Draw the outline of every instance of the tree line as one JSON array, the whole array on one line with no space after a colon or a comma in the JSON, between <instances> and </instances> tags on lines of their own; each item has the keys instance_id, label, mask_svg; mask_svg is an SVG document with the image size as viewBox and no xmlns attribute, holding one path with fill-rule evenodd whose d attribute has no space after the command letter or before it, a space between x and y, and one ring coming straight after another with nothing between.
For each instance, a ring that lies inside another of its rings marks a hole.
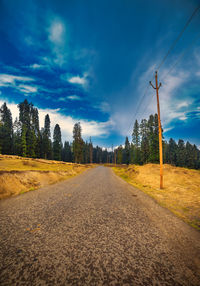
<instances>
[{"instance_id":1,"label":"tree line","mask_svg":"<svg viewBox=\"0 0 200 286\"><path fill-rule=\"evenodd\" d=\"M102 163L111 162L111 154L105 148L105 150L98 146L94 147L90 138L89 142L84 142L82 135L82 129L80 123L75 123L73 130L73 141L72 143L65 141L63 145L61 130L59 124L54 125L53 140L51 138L51 123L49 115L47 113L44 120L44 126L40 129L39 122L39 116L38 109L31 103L26 100L18 104L19 116L13 123L11 111L4 102L0 109L0 154L17 155L24 157L39 158L69 162L82 163Z\"/></svg>"},{"instance_id":2,"label":"tree line","mask_svg":"<svg viewBox=\"0 0 200 286\"><path fill-rule=\"evenodd\" d=\"M120 145L112 152L98 146L94 147L90 138L89 142L83 140L82 135L82 129L80 123L75 123L73 130L73 142L65 141L62 144L62 136L59 124L54 125L53 140L51 138L51 123L49 115L45 115L44 126L40 129L39 122L39 116L38 109L31 103L26 100L18 104L19 113L19 117L13 121L11 112L5 102L0 109L0 153L5 154L18 155L23 157L40 158L69 162L82 163L106 163L131 164L159 163L159 139L158 118L157 114L149 116L149 119L142 119L140 123L136 120L133 127L132 138L132 142L126 136L124 146ZM167 142L163 137L163 151L164 163L168 163L177 166L200 169L200 152L196 145L193 145L180 139L177 144L172 138Z\"/></svg>"},{"instance_id":3,"label":"tree line","mask_svg":"<svg viewBox=\"0 0 200 286\"><path fill-rule=\"evenodd\" d=\"M140 165L148 163L159 163L159 133L158 118L157 114L153 115L150 115L148 120L143 118L140 123L136 120L134 124L132 135L132 142L129 142L128 136L126 137L124 146L120 145L115 152L117 152L116 159L118 164L140 164ZM200 169L200 151L195 144L193 145L187 141L186 143L181 139L179 139L177 144L172 138L167 142L163 137L163 162L176 166L191 168L196 169Z\"/></svg>"}]
</instances>

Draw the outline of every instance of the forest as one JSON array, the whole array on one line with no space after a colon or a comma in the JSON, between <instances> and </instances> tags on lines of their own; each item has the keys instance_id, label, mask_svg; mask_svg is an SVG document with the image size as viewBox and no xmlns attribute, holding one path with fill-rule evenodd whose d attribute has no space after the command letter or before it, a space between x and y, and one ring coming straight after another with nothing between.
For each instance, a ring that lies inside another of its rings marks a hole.
<instances>
[{"instance_id":1,"label":"forest","mask_svg":"<svg viewBox=\"0 0 200 286\"><path fill-rule=\"evenodd\" d=\"M148 120L143 118L140 123L136 120L133 127L131 143L127 136L125 139L125 143L110 151L104 148L98 146L94 147L91 138L88 142L83 140L82 135L82 129L79 121L74 125L73 132L73 142L62 141L61 129L58 123L54 126L53 137L51 137L51 120L47 113L44 121L44 126L40 129L39 122L39 116L38 109L26 100L18 104L19 113L19 117L13 121L11 112L5 102L0 109L0 154L17 155L24 157L39 158L68 162L83 163L100 163L135 164L141 165L148 163L159 163L158 119L157 114L149 116ZM176 166L191 168L196 169L200 169L200 151L197 146L179 139L177 143L171 138L168 142L163 138L163 156L164 162Z\"/></svg>"}]
</instances>

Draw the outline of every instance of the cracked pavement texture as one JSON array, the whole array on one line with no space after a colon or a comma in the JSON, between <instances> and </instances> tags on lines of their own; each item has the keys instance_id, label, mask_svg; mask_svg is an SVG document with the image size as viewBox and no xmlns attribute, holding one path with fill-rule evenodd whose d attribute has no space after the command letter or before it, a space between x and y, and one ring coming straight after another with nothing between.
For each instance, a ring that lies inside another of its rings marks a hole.
<instances>
[{"instance_id":1,"label":"cracked pavement texture","mask_svg":"<svg viewBox=\"0 0 200 286\"><path fill-rule=\"evenodd\" d=\"M200 233L183 222L167 210L158 205L154 200L116 176L110 168L100 166L85 172L74 178L34 191L0 201L0 285L149 285L200 285Z\"/></svg>"}]
</instances>

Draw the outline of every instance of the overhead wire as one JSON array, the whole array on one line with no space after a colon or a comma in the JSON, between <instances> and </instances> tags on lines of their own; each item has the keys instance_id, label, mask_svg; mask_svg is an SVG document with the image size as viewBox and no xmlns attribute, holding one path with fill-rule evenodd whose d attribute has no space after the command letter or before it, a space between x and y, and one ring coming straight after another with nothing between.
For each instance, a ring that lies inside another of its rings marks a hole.
<instances>
[{"instance_id":1,"label":"overhead wire","mask_svg":"<svg viewBox=\"0 0 200 286\"><path fill-rule=\"evenodd\" d=\"M178 41L179 41L186 29L189 25L193 18L196 14L199 9L200 9L200 4L199 6L195 8L195 9L189 18L181 31L175 40L172 44L164 57L158 66L156 70L158 71L164 63L169 55L176 45ZM130 123L127 134L128 133L129 133L131 126L133 123L134 118L136 118L142 103L146 95L147 91L149 87L149 83L146 87L145 91L137 106L136 111ZM184 51L175 63L166 74L165 76L169 74L174 68L182 58L184 54L185 54L198 38L195 38L195 39L185 52ZM153 94L151 99L152 101L153 96ZM147 104L146 106L145 110L147 108Z\"/></svg>"},{"instance_id":2,"label":"overhead wire","mask_svg":"<svg viewBox=\"0 0 200 286\"><path fill-rule=\"evenodd\" d=\"M192 14L186 23L181 31L178 36L172 44L171 46L164 57L163 58L161 62L157 68L157 72L159 70L166 60L171 51L173 50L177 43L180 39L188 26L197 12L200 8L200 4L198 7L196 7Z\"/></svg>"},{"instance_id":3,"label":"overhead wire","mask_svg":"<svg viewBox=\"0 0 200 286\"><path fill-rule=\"evenodd\" d=\"M191 43L186 50L181 53L181 54L175 62L171 67L164 75L165 76L161 76L161 82L166 81L164 80L174 69L187 53L190 49L196 42L199 38L200 40L200 34L198 34ZM147 108L147 107L150 103L152 100L154 96L154 94L152 94L152 95L149 102L148 101L146 105L145 106L145 107L141 113L144 113Z\"/></svg>"},{"instance_id":4,"label":"overhead wire","mask_svg":"<svg viewBox=\"0 0 200 286\"><path fill-rule=\"evenodd\" d=\"M136 118L136 114L137 115L142 103L142 102L144 99L146 95L147 91L149 87L149 85L147 85L144 93L142 97L138 103L136 109L135 108L136 112L135 114L134 112L134 114L131 121L129 126L128 131L129 132L133 122L134 118Z\"/></svg>"},{"instance_id":5,"label":"overhead wire","mask_svg":"<svg viewBox=\"0 0 200 286\"><path fill-rule=\"evenodd\" d=\"M200 40L200 34L198 34L197 37L196 36L186 50L182 52L178 58L168 71L162 76L161 77L161 81L165 81L164 80L173 70L175 68L185 55L190 49L197 41L199 38Z\"/></svg>"}]
</instances>

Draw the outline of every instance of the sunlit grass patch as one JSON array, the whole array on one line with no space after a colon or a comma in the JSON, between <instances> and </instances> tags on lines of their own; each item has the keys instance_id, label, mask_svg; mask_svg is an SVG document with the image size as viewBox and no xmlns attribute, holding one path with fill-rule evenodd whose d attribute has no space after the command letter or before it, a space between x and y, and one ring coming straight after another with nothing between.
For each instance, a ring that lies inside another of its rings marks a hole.
<instances>
[{"instance_id":1,"label":"sunlit grass patch","mask_svg":"<svg viewBox=\"0 0 200 286\"><path fill-rule=\"evenodd\" d=\"M0 199L13 195L22 194L26 192L35 190L43 186L53 184L60 181L70 178L80 173L89 168L93 167L93 165L85 165L69 163L40 159L22 158L22 157L6 155L0 155Z\"/></svg>"},{"instance_id":2,"label":"sunlit grass patch","mask_svg":"<svg viewBox=\"0 0 200 286\"><path fill-rule=\"evenodd\" d=\"M134 186L146 193L157 201L161 205L167 208L186 222L196 228L200 230L200 170L193 170L185 168L176 167L169 165L164 165L164 189L160 190L159 185L160 176L159 175L159 165L155 164L147 164L143 166L134 166L136 165L113 167L114 172L122 178Z\"/></svg>"}]
</instances>

